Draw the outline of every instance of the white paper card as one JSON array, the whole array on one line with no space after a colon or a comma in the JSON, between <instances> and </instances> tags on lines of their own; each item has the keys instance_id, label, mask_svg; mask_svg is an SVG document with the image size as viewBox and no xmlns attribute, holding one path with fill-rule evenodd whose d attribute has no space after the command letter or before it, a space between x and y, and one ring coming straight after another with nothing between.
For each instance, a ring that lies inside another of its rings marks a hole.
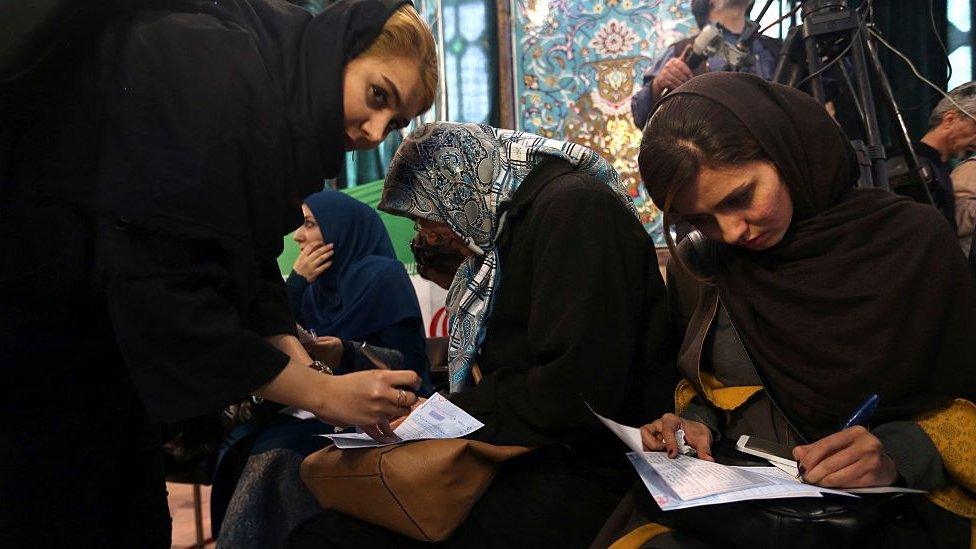
<instances>
[{"instance_id":1,"label":"white paper card","mask_svg":"<svg viewBox=\"0 0 976 549\"><path fill-rule=\"evenodd\" d=\"M750 488L736 489L724 493L687 500L682 500L656 472L642 455L648 453L630 453L628 456L643 482L660 508L665 511L740 501L760 499L772 499L806 497L822 497L822 494L827 493L853 497L857 496L840 491L821 488L800 483L786 473L773 467L728 467L750 475L760 475L768 482L764 485Z\"/></svg>"},{"instance_id":2,"label":"white paper card","mask_svg":"<svg viewBox=\"0 0 976 549\"><path fill-rule=\"evenodd\" d=\"M411 440L461 438L485 426L480 422L439 394L435 393L420 406L413 411L401 425L394 430L398 439L388 442L378 442L365 433L322 435L333 440L336 446L341 449L383 446Z\"/></svg>"},{"instance_id":3,"label":"white paper card","mask_svg":"<svg viewBox=\"0 0 976 549\"><path fill-rule=\"evenodd\" d=\"M643 452L643 445L639 429L621 424L607 418L599 414L591 407L587 404L592 413L611 431L621 439L628 448L634 452Z\"/></svg>"},{"instance_id":4,"label":"white paper card","mask_svg":"<svg viewBox=\"0 0 976 549\"><path fill-rule=\"evenodd\" d=\"M681 455L670 459L665 452L642 452L638 455L647 463L674 494L684 501L715 495L731 491L753 488L770 484L767 477L746 471L708 461Z\"/></svg>"}]
</instances>

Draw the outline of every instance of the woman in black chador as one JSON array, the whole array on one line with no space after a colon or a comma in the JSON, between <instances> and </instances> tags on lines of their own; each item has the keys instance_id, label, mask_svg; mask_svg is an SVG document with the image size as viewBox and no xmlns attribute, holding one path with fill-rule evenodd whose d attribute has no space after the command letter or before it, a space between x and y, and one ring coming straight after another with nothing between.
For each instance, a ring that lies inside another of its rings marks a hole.
<instances>
[{"instance_id":1,"label":"woman in black chador","mask_svg":"<svg viewBox=\"0 0 976 549\"><path fill-rule=\"evenodd\" d=\"M0 300L0 362L3 393L0 434L0 546L169 547L169 522L157 432L151 424L211 413L250 394L311 411L331 423L365 425L374 435L388 428L387 420L410 409L420 378L412 371L374 371L331 377L309 368L314 363L293 335L295 325L276 263L285 235L301 223L300 201L339 173L346 150L374 147L390 132L430 107L437 77L432 35L409 2L393 0L342 0L316 16L286 3L261 0L180 1L160 3L160 11L127 10L66 29L64 38L29 73L3 86Z\"/></svg>"},{"instance_id":2,"label":"woman in black chador","mask_svg":"<svg viewBox=\"0 0 976 549\"><path fill-rule=\"evenodd\" d=\"M468 437L494 444L529 446L535 450L505 463L467 517L442 547L587 546L628 485L633 475L620 442L595 418L588 406L621 421L632 422L670 407L673 384L665 289L649 237L640 225L632 202L611 165L588 147L526 133L472 124L438 122L419 127L400 145L387 177L379 209L415 220L426 245L463 257L447 293L450 330L448 369L451 402L485 424ZM289 547L358 546L410 547L423 545L386 529L328 510L294 529Z\"/></svg>"}]
</instances>

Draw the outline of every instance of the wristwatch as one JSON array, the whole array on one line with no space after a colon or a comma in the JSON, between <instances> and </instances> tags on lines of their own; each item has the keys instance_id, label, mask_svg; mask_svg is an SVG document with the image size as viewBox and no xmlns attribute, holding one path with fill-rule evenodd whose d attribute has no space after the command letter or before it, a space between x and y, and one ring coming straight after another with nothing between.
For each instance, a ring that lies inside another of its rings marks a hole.
<instances>
[{"instance_id":1,"label":"wristwatch","mask_svg":"<svg viewBox=\"0 0 976 549\"><path fill-rule=\"evenodd\" d=\"M309 368L316 370L322 373L330 375L334 375L332 368L323 362L317 359L308 365Z\"/></svg>"}]
</instances>

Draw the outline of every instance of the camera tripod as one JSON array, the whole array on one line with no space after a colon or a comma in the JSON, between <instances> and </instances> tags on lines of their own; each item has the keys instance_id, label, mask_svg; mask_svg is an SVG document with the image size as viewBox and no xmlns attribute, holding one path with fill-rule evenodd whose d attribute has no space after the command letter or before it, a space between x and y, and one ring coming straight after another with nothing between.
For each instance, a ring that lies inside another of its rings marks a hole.
<instances>
[{"instance_id":1,"label":"camera tripod","mask_svg":"<svg viewBox=\"0 0 976 549\"><path fill-rule=\"evenodd\" d=\"M889 165L901 166L901 185L922 187L915 195L917 199L934 204L929 188L934 176L930 165L921 162L910 139L903 115L896 101L889 81L880 63L877 46L871 35L872 22L865 21L858 11L850 7L847 0L803 0L801 6L802 24L792 26L786 35L773 78L775 82L796 87L808 85L807 91L820 103L826 104L829 99L825 91L825 73L836 66L832 75L840 74L839 84L845 85L855 106L864 137L852 141L861 169L860 186L890 189L889 174L884 145L879 127L875 98L875 89L892 118L894 130L893 141L904 150L903 164L893 163ZM762 13L773 3L767 0Z\"/></svg>"}]
</instances>

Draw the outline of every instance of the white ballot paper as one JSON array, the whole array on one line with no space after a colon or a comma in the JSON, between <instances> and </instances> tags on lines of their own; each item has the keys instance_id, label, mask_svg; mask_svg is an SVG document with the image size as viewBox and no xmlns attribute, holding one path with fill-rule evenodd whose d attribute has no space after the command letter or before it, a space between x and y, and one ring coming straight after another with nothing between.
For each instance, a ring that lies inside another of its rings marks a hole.
<instances>
[{"instance_id":1,"label":"white ballot paper","mask_svg":"<svg viewBox=\"0 0 976 549\"><path fill-rule=\"evenodd\" d=\"M844 490L829 489L797 481L795 470L787 467L747 467L727 466L683 455L670 459L665 452L644 452L638 429L617 423L596 413L591 407L595 416L614 433L633 451L627 455L645 485L661 509L666 511L708 505L748 500L805 497L821 497L825 494L854 497L859 493L918 492L911 489L890 487Z\"/></svg>"},{"instance_id":2,"label":"white ballot paper","mask_svg":"<svg viewBox=\"0 0 976 549\"><path fill-rule=\"evenodd\" d=\"M339 449L376 447L414 440L459 438L471 433L484 426L483 424L436 392L420 406L413 411L401 425L394 430L397 439L387 442L376 441L365 433L322 435L332 440Z\"/></svg>"},{"instance_id":3,"label":"white ballot paper","mask_svg":"<svg viewBox=\"0 0 976 549\"><path fill-rule=\"evenodd\" d=\"M726 466L680 455L675 460L660 452L629 453L628 457L659 507L664 511L747 500L807 497L820 497L826 493L854 497L858 496L841 491L823 488L798 482L788 474L774 467L740 467ZM737 476L747 481L736 481ZM724 473L716 473L720 469L725 469ZM698 488L703 483L707 488ZM705 475L700 473L709 468ZM719 485L723 491L718 492Z\"/></svg>"},{"instance_id":4,"label":"white ballot paper","mask_svg":"<svg viewBox=\"0 0 976 549\"><path fill-rule=\"evenodd\" d=\"M600 415L587 403L587 406L593 414L629 448L634 452L643 452L643 445L639 429L621 424Z\"/></svg>"},{"instance_id":5,"label":"white ballot paper","mask_svg":"<svg viewBox=\"0 0 976 549\"><path fill-rule=\"evenodd\" d=\"M630 449L635 452L643 452L643 443L639 429L621 424L614 421L599 414L587 403L587 406L593 414L625 444ZM697 452L685 443L683 430L679 429L676 433L676 437L678 442L678 449L681 454L690 455Z\"/></svg>"},{"instance_id":6,"label":"white ballot paper","mask_svg":"<svg viewBox=\"0 0 976 549\"><path fill-rule=\"evenodd\" d=\"M628 454L632 462L636 461L648 464L657 476L680 500L687 501L708 496L712 496L732 491L765 486L771 483L768 477L755 473L679 454L676 458L669 458L665 452L641 452Z\"/></svg>"}]
</instances>

